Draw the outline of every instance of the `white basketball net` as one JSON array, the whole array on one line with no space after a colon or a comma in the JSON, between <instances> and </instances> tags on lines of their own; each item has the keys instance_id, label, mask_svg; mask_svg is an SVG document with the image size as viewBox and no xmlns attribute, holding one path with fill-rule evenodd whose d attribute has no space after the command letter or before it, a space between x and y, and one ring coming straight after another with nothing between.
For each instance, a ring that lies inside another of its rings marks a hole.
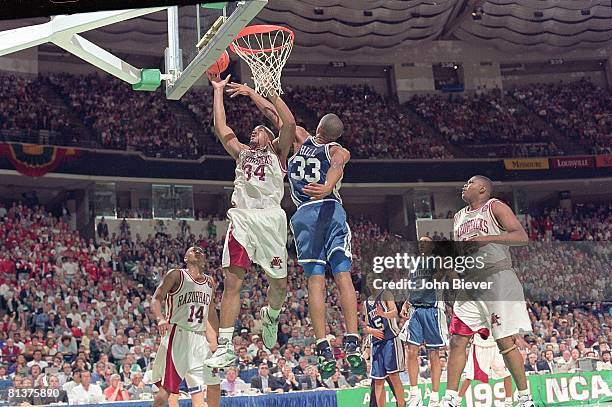
<instances>
[{"instance_id":1,"label":"white basketball net","mask_svg":"<svg viewBox=\"0 0 612 407\"><path fill-rule=\"evenodd\" d=\"M276 29L268 32L256 33L252 33L235 39L232 45L231 49L243 59L249 66L252 72L256 92L265 97L267 97L272 89L279 95L283 93L281 86L281 78L282 70L292 50L293 44L293 33L280 29Z\"/></svg>"}]
</instances>

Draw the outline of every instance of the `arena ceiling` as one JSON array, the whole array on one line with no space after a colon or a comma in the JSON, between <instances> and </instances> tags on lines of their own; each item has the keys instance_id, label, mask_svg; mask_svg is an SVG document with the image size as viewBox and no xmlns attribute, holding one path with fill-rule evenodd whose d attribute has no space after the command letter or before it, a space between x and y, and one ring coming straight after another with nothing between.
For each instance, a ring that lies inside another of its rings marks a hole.
<instances>
[{"instance_id":1,"label":"arena ceiling","mask_svg":"<svg viewBox=\"0 0 612 407\"><path fill-rule=\"evenodd\" d=\"M427 41L444 40L460 40L478 45L491 46L506 52L540 52L554 54L580 48L599 48L612 41L612 0L271 0L253 23L279 24L291 27L296 32L296 47L306 53L361 52L378 56ZM160 12L143 17L126 21L86 33L85 37L109 49L125 52L133 51L146 55L162 55L167 43L166 12ZM195 44L195 6L184 6L180 11L181 46L188 50L187 43ZM19 21L0 21L0 29L42 22L46 19L31 19ZM208 25L220 14L216 11L200 9L203 19Z\"/></svg>"}]
</instances>

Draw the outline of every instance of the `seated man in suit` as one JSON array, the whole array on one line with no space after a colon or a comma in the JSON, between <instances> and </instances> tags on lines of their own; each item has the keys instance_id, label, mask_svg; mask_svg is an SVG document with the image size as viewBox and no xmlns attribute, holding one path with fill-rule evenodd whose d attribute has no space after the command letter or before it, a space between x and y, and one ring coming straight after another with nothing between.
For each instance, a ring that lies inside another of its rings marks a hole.
<instances>
[{"instance_id":1,"label":"seated man in suit","mask_svg":"<svg viewBox=\"0 0 612 407\"><path fill-rule=\"evenodd\" d=\"M557 365L555 361L554 360L554 352L550 349L545 351L545 356L544 360L540 361L537 362L538 371L547 371L547 373L557 373L558 371Z\"/></svg>"},{"instance_id":2,"label":"seated man in suit","mask_svg":"<svg viewBox=\"0 0 612 407\"><path fill-rule=\"evenodd\" d=\"M262 392L266 392L278 390L283 388L283 384L278 381L274 376L270 375L269 371L269 367L266 362L262 362L259 366L258 371L258 375L254 376L251 380L251 387L259 390Z\"/></svg>"},{"instance_id":3,"label":"seated man in suit","mask_svg":"<svg viewBox=\"0 0 612 407\"><path fill-rule=\"evenodd\" d=\"M306 370L306 375L301 377L299 381L301 388L305 390L316 389L316 388L325 387L318 372L316 367L311 365Z\"/></svg>"}]
</instances>

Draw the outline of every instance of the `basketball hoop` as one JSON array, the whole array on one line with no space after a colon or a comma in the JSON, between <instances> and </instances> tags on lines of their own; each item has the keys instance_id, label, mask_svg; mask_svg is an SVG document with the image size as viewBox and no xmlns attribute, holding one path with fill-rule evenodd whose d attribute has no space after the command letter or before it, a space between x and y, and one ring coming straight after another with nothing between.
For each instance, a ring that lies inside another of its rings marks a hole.
<instances>
[{"instance_id":1,"label":"basketball hoop","mask_svg":"<svg viewBox=\"0 0 612 407\"><path fill-rule=\"evenodd\" d=\"M285 27L273 25L253 25L243 29L232 43L229 48L250 66L255 84L255 91L263 96L268 96L269 90L274 89L278 95L282 94L281 79L282 70L292 50L294 39L294 32Z\"/></svg>"}]
</instances>

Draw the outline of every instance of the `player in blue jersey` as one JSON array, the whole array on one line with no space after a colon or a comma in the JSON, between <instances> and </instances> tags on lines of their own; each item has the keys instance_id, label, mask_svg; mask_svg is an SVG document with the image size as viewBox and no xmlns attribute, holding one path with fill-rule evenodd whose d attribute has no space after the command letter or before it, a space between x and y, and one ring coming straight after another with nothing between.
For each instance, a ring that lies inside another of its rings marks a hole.
<instances>
[{"instance_id":1,"label":"player in blue jersey","mask_svg":"<svg viewBox=\"0 0 612 407\"><path fill-rule=\"evenodd\" d=\"M354 373L364 374L366 366L359 344L357 299L350 273L352 262L349 229L339 192L344 167L350 158L350 153L336 142L343 132L343 123L336 114L327 114L321 120L313 137L302 127L297 126L293 147L294 154L289 160L288 171L292 197L297 209L290 223L294 235L299 264L303 267L308 279L309 311L317 343L317 354L319 358L319 371L324 380L335 373L336 363L331 346L326 337L326 324L325 320L326 306L325 275L326 266L331 269L339 291L341 304L347 332L344 336L346 359ZM245 95L250 97L277 129L283 125L280 117L272 104L245 85L233 83L228 85L230 96Z\"/></svg>"},{"instance_id":2,"label":"player in blue jersey","mask_svg":"<svg viewBox=\"0 0 612 407\"><path fill-rule=\"evenodd\" d=\"M422 407L422 399L418 384L419 365L418 360L420 345L426 345L431 368L432 391L428 406L433 407L439 406L439 390L441 371L439 348L446 346L447 340L447 323L444 311L444 302L439 300L440 293L433 289L422 288L424 283L431 282L435 279L440 279L444 273L436 269L433 260L433 254L434 242L428 237L421 237L419 241L419 253L424 264L420 264L416 270L411 270L411 280L416 288L410 290L407 300L402 307L401 315L408 318L400 335L406 344L406 369L408 373L411 388L408 407ZM427 264L428 255L432 261Z\"/></svg>"},{"instance_id":3,"label":"player in blue jersey","mask_svg":"<svg viewBox=\"0 0 612 407\"><path fill-rule=\"evenodd\" d=\"M404 350L398 336L399 330L397 323L398 311L392 296L388 291L381 290L374 293L369 299L364 302L366 326L365 332L370 335L371 347L371 369L369 374L374 383L374 396L377 407L385 407L385 381L389 382L396 397L397 407L404 407L405 403L403 387L398 373L404 369ZM370 273L368 280L370 288L372 279L375 275Z\"/></svg>"}]
</instances>

